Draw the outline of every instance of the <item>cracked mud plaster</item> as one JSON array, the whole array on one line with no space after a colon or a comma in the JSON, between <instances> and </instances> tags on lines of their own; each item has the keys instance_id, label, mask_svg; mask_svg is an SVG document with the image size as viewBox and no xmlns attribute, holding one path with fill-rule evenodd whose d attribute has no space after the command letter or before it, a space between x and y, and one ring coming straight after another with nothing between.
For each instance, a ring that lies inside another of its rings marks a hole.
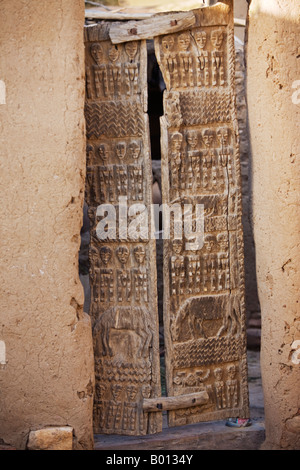
<instances>
[{"instance_id":1,"label":"cracked mud plaster","mask_svg":"<svg viewBox=\"0 0 300 470\"><path fill-rule=\"evenodd\" d=\"M274 0L252 0L249 11L248 43L247 50L247 96L252 159L252 192L253 218L258 287L262 316L262 341L261 360L266 422L266 441L263 448L300 449L300 435L292 430L298 430L300 365L293 362L292 358L298 358L294 342L300 339L299 322L300 313L299 304L300 267L299 236L300 215L298 190L300 182L300 168L294 165L299 157L299 132L297 127L299 107L293 101L294 83L299 79L297 65L298 46L296 38L299 33L299 23L300 5L297 0L286 1Z\"/></svg>"},{"instance_id":2,"label":"cracked mud plaster","mask_svg":"<svg viewBox=\"0 0 300 470\"><path fill-rule=\"evenodd\" d=\"M92 395L87 391L87 384L93 384L94 369L90 318L82 312L83 292L78 273L78 255L82 217L85 165L84 110L84 47L83 43L84 1L74 0L71 9L69 0L41 1L37 9L35 2L19 2L18 8L10 0L2 0L1 5L0 30L0 69L9 93L9 106L0 106L1 135L0 140L1 200L1 226L2 256L0 260L1 291L0 308L0 339L6 343L7 367L0 375L1 438L19 449L25 449L29 431L50 426L63 426L67 423L74 429L75 447L87 449L93 446L92 413ZM77 392L86 392L86 399L80 399ZM39 18L42 3L43 21Z\"/></svg>"}]
</instances>

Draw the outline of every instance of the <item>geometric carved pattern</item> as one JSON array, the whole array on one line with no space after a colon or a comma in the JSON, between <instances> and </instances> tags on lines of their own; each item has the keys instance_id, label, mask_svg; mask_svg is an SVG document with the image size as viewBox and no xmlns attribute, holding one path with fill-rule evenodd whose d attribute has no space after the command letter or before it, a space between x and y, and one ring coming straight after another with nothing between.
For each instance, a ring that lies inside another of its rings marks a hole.
<instances>
[{"instance_id":1,"label":"geometric carved pattern","mask_svg":"<svg viewBox=\"0 0 300 470\"><path fill-rule=\"evenodd\" d=\"M230 111L231 107L231 94L229 90L209 90L205 91L201 90L194 91L196 90L188 91L184 90L179 93L172 91L165 93L165 115L168 121L169 127L178 127L182 125L187 126L191 126L205 124L228 122L231 120L231 115Z\"/></svg>"},{"instance_id":2,"label":"geometric carved pattern","mask_svg":"<svg viewBox=\"0 0 300 470\"><path fill-rule=\"evenodd\" d=\"M88 139L94 138L99 139L104 136L109 137L142 136L144 128L144 113L141 104L135 101L131 103L127 101L124 102L87 103L85 107L87 134Z\"/></svg>"},{"instance_id":3,"label":"geometric carved pattern","mask_svg":"<svg viewBox=\"0 0 300 470\"><path fill-rule=\"evenodd\" d=\"M175 348L176 354L176 361L173 367L176 369L188 367L194 367L206 365L217 364L225 362L233 362L239 360L242 352L242 342L240 338L231 338L224 337L220 338L211 338L202 340L198 340L187 343L176 344Z\"/></svg>"},{"instance_id":4,"label":"geometric carved pattern","mask_svg":"<svg viewBox=\"0 0 300 470\"><path fill-rule=\"evenodd\" d=\"M162 182L163 202L167 204L192 205L194 215L197 204L203 204L204 222L203 246L195 244L190 249L187 236L164 241L164 329L165 333L167 393L170 397L206 391L209 397L208 404L169 412L169 425L173 426L231 417L248 417L248 397L245 323L243 240L238 127L237 129L234 84L234 39L232 2L228 0L215 7L194 11L196 22L192 29L155 38L155 52L167 87L164 97L164 116L161 121L162 139Z\"/></svg>"},{"instance_id":5,"label":"geometric carved pattern","mask_svg":"<svg viewBox=\"0 0 300 470\"><path fill-rule=\"evenodd\" d=\"M180 104L184 125L189 126L201 124L207 124L217 122L230 122L230 103L231 95L229 91L208 90L207 92L197 91L181 93L180 98ZM202 106L204 102L206 106Z\"/></svg>"}]
</instances>

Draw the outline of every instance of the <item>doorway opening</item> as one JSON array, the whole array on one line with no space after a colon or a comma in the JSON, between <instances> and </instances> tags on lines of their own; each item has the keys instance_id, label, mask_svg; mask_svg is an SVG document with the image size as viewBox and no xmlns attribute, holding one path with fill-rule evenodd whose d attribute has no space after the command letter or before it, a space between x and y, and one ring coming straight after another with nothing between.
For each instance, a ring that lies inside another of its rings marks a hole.
<instances>
[{"instance_id":1,"label":"doorway opening","mask_svg":"<svg viewBox=\"0 0 300 470\"><path fill-rule=\"evenodd\" d=\"M161 167L161 133L160 118L164 115L163 104L163 94L166 87L159 65L156 58L154 47L154 40L147 40L148 64L148 106L149 126L151 147L152 167L153 182L152 191L152 196L153 204L162 204ZM164 323L163 320L163 292L164 288L163 277L163 246L161 213L159 222L156 228L157 233L156 246L157 289L159 324L160 367L162 396L167 396L166 388L165 365Z\"/></svg>"},{"instance_id":2,"label":"doorway opening","mask_svg":"<svg viewBox=\"0 0 300 470\"><path fill-rule=\"evenodd\" d=\"M161 204L162 202L161 172L161 148L160 143L161 139L160 130L160 119L163 114L163 94L166 87L163 81L161 72L156 59L154 49L153 41L147 41L148 49L148 113L149 119L150 137L152 160L152 172L153 176L152 180L152 184L153 202L156 204ZM156 241L157 249L157 261L156 265L157 269L157 280L158 302L158 310L160 333L159 337L160 355L160 359L161 373L160 373L162 388L162 395L166 397L165 364L165 349L163 329L164 322L163 321L163 253L163 241L162 236L158 236ZM178 338L176 337L175 341L179 340L178 341L179 345L177 348L178 352L178 357L180 360L182 356L181 351L189 346L190 333L192 334L190 330L188 330L189 325L186 324L185 319L189 317L188 313L188 309L192 309L191 310L192 315L194 315L195 321L198 321L196 315L199 310L198 306L202 303L199 301L196 309L194 304L189 303L184 306L186 310L182 311L182 318L178 316L178 325L184 325L187 331L183 330L182 337ZM195 134L194 130L195 126L200 128L196 130L198 139L202 139L202 131L206 129L200 126L204 123L194 122L188 121L184 129L180 129L182 134L176 133L176 139L178 136L182 138L184 149L183 155L193 157L193 139L188 140L191 134ZM199 369L200 367L197 362L194 361L191 372L189 369L188 374L184 372L186 380L183 384L182 380L181 380L183 375L176 377L177 382L181 384L182 382L183 386L190 387L188 390L192 388L195 383L199 385L199 383L209 377L210 375L204 376L202 369ZM190 270L186 272L188 272L190 277L188 282L191 293L196 292L193 291L194 285L192 285L191 279L195 277L196 269L200 270L204 265L201 257L199 254L199 261L198 265L194 263L197 262L197 259L190 257L186 257L182 262L182 256L180 260L181 263L180 268L180 272L186 271L187 263L190 263ZM216 278L214 273L209 277L205 278L205 285L206 291L210 292L210 289L215 290L215 283L218 281L221 287L223 286L223 277ZM214 375L209 371L209 375L211 373L211 379L210 377L211 384L209 384L209 390L211 390L212 400L217 394L219 381L218 376ZM113 132L111 130L109 135L106 136L106 140L111 137L118 138L123 137L124 143L122 140L123 148L126 147L126 136L124 137L123 133L127 129L123 129L123 121L122 126L117 130L116 135L112 136ZM197 345L202 346L202 343L205 343L205 346L209 347L209 343L210 339L206 337L202 338L201 339L201 335L205 336L205 330L204 334L199 327L198 336L194 338ZM100 86L99 83L108 86L106 79L106 75L101 75L101 67L99 72L97 68L98 66L90 65L92 73L96 71L95 70L100 73L96 77L98 81L98 87ZM121 324L114 320L111 329L113 330L111 334L115 340L115 344L117 344L116 337L117 326L124 326L125 322ZM210 259L215 260L216 256L215 254L211 255L207 255L205 260L207 260L206 265L207 269L215 266ZM211 124L212 129L210 134L216 142L215 143L217 144L217 129L215 123ZM205 166L205 168L203 171L205 177L206 174L206 179L204 182L213 180L212 175L212 170L207 170ZM92 111L89 118L90 130L91 135L93 131L95 133L98 138L100 134L104 132L93 129L91 125L92 117ZM213 196L205 196L212 204L214 209L217 202L215 195ZM129 78L133 79L133 84L129 83L131 85L134 87L135 82L134 80L135 74L130 75L129 72L123 76L125 77L125 80L127 76L127 83ZM204 319L208 321L215 319L210 317L212 309L208 308L207 312L205 312L206 317L208 317ZM114 154L115 160L113 160L114 165L114 169L119 170L121 168L118 161L118 166L116 166L116 159L120 157L116 154ZM203 152L209 152L205 149L204 145L211 147L211 145L205 141L201 142L201 147ZM221 338L214 341L222 346L226 343L226 338ZM137 70L137 68L132 69L132 65L126 62L123 66L127 71L126 67L132 71ZM216 210L216 217L222 217L223 213L221 209ZM123 330L133 331L133 326L131 323L128 328L123 327ZM158 223L157 232L161 233L162 227L160 223ZM175 288L177 293L181 287L177 281ZM216 400L217 406L225 408L225 404L221 404ZM99 104L95 105L95 111L100 112ZM106 275L110 274L106 270L106 268L103 268L102 272ZM220 266L221 271L225 265L226 269L226 260ZM129 409L129 405L124 402L124 406L126 406L126 414ZM176 157L176 151L178 154L178 149L174 146L174 153L175 157ZM151 184L151 174L147 178L148 183ZM229 378L229 373L226 368L224 374L227 373L226 378ZM113 67L110 64L103 66L110 70L109 67ZM220 148L216 145L216 149L215 152L220 152ZM178 369L185 367L185 365L181 366L178 361ZM157 360L156 367L155 365L157 371L160 368ZM216 219L215 223L216 222L222 222L223 219ZM219 368L216 368L215 372L219 374L220 372ZM123 119L125 128L128 121ZM126 55L129 56L130 50L126 51L125 48ZM217 319L221 321L223 319L220 315ZM190 96L185 93L184 97L187 98ZM97 185L96 189L99 190L100 184ZM186 357L190 358L191 354L187 354ZM98 88L94 92L100 93ZM120 190L121 186L119 184L120 188L118 186L116 190ZM102 356L98 361L102 363ZM112 369L108 370L108 374L111 374L111 370ZM176 275L178 277L178 272L179 271L177 268ZM112 429L112 427L107 425L108 429ZM146 72L146 67L143 67L144 72ZM171 398L177 395L172 396L172 391L170 394ZM187 163L183 163L183 167L185 167ZM117 77L120 75L113 75L113 77ZM129 401L133 401L133 399L128 398ZM104 88L104 96L105 94L106 88ZM172 116L177 114L172 112ZM134 135L136 135L136 130L134 130ZM147 151L147 156L151 153ZM210 231L214 231L212 226ZM208 297L209 302L212 297ZM200 118L197 114L197 119L201 119ZM177 262L176 267L180 266ZM231 362L234 360L230 361L229 358L227 362ZM175 125L170 127L179 127ZM186 157L185 162L189 160ZM134 274L137 272L136 270L132 273ZM168 295L168 292L165 291L165 294ZM234 307L234 310L233 314L236 314ZM169 379L169 388L171 382ZM128 396L128 392L126 388L126 393ZM171 138L168 143L172 142ZM123 190L125 193L125 185ZM169 330L165 333L169 334ZM218 336L214 334L212 337ZM121 346L125 348L125 344ZM107 367L111 367L109 363ZM158 379L156 383L159 383L159 379ZM110 397L109 401L113 401ZM121 271L116 271L117 274ZM219 360L219 355L216 359ZM116 74L118 70L116 67ZM200 95L199 100L202 99ZM234 238L233 243L236 242ZM220 308L220 301L218 305ZM126 426L127 426L127 421L125 422ZM143 55L144 59L146 54ZM102 82L100 81L102 76ZM144 84L146 85L144 78ZM104 97L104 103L106 98ZM200 156L200 150L198 154ZM209 173L210 177L207 177ZM112 292L112 288L111 290L108 292ZM203 307L203 303L200 305ZM171 135L172 139L174 136ZM145 59L143 63L145 64ZM114 174L116 177L116 172ZM208 198L210 197L212 201ZM138 289L138 294L140 296ZM107 354L102 354L105 356ZM125 417L127 420L127 415ZM168 105L168 102L165 103ZM169 356L166 357L169 359ZM236 372L236 369L233 370ZM113 411L113 408L110 409ZM132 165L130 168L132 169ZM123 285L119 284L123 287ZM215 333L214 331L211 333ZM120 346L120 350L122 349ZM106 353L106 349L104 352ZM234 355L231 357L235 357ZM109 425L112 423L108 423ZM176 162L177 165L177 159ZM98 166L97 169L98 172ZM127 355L126 358L127 361ZM126 365L127 368L127 362ZM124 394L125 397L125 391Z\"/></svg>"}]
</instances>

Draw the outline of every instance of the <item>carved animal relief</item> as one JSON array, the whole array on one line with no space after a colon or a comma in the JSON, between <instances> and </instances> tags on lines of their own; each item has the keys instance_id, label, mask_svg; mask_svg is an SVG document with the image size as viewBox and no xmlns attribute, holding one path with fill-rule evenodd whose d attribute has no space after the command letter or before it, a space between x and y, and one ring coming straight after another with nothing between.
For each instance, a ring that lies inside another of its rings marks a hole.
<instances>
[{"instance_id":1,"label":"carved animal relief","mask_svg":"<svg viewBox=\"0 0 300 470\"><path fill-rule=\"evenodd\" d=\"M96 386L94 406L94 422L95 432L116 434L139 435L161 431L161 414L143 413L143 399L160 396L160 378L158 348L158 323L156 292L155 241L145 240L143 236L130 239L118 229L104 237L98 228L106 213L98 209L109 205L114 209L118 222L122 208L121 202L125 200L128 207L133 204L143 204L150 208L152 180L149 145L147 110L147 54L145 41L137 41L114 46L105 33L105 27L100 25L85 29L86 49L86 88L87 168L86 200L88 204L91 227L90 263L91 300L95 357Z\"/></svg>"},{"instance_id":2,"label":"carved animal relief","mask_svg":"<svg viewBox=\"0 0 300 470\"><path fill-rule=\"evenodd\" d=\"M194 215L198 204L204 206L204 223L203 246L196 249L187 249L190 240L186 238L165 240L164 281L165 285L164 318L166 348L167 392L171 397L206 391L210 399L203 405L169 412L169 425L173 426L238 416L248 416L248 406L244 290L242 215L238 135L236 120L234 85L234 40L232 12L227 5L196 11L195 27L183 32L155 38L156 53L167 87L164 97L165 114L161 121L162 131L162 150L163 202L167 204L192 204Z\"/></svg>"}]
</instances>

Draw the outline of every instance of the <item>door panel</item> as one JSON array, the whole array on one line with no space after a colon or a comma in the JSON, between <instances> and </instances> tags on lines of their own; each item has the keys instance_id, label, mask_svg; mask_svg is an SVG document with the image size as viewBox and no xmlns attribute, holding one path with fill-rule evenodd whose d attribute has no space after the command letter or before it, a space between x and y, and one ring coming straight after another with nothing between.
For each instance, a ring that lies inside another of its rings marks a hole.
<instances>
[{"instance_id":1,"label":"door panel","mask_svg":"<svg viewBox=\"0 0 300 470\"><path fill-rule=\"evenodd\" d=\"M94 409L94 427L96 433L136 435L159 432L162 428L162 413L143 413L143 400L161 396L160 375L157 302L155 240L149 240L151 222L147 217L152 200L152 176L147 108L147 54L146 41L136 41L114 46L108 37L110 22L85 28L86 62L86 104L85 109L87 141L87 160L86 197L91 225L90 262L91 304L90 313L93 325L96 383Z\"/></svg>"},{"instance_id":2,"label":"door panel","mask_svg":"<svg viewBox=\"0 0 300 470\"><path fill-rule=\"evenodd\" d=\"M203 214L204 220L199 225L199 237L185 231L183 238L171 226L171 239L164 242L164 324L166 351L167 395L178 396L206 391L210 399L205 404L169 412L169 425L174 426L232 417L249 417L248 400L246 351L242 211L239 147L234 85L235 69L234 35L232 2L228 1L214 7L194 11L197 23L189 29L178 33L157 37L155 41L156 54L167 88L164 95L164 115L161 120L162 144L162 180L163 202L170 206L177 205L183 212L189 206L191 223L190 232L196 229L196 222ZM199 209L198 217L196 211L197 204Z\"/></svg>"}]
</instances>

